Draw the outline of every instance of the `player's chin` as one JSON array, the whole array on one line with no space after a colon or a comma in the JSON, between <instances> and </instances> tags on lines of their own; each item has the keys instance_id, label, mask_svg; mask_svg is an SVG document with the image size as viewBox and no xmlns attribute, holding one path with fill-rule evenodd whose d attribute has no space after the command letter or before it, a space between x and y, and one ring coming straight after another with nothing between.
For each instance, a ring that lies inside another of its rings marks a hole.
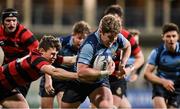
<instances>
[{"instance_id":1,"label":"player's chin","mask_svg":"<svg viewBox=\"0 0 180 109\"><path fill-rule=\"evenodd\" d=\"M8 28L8 32L10 33L14 32L16 28Z\"/></svg>"},{"instance_id":2,"label":"player's chin","mask_svg":"<svg viewBox=\"0 0 180 109\"><path fill-rule=\"evenodd\" d=\"M50 64L54 63L55 60L52 60L48 62L52 63Z\"/></svg>"}]
</instances>

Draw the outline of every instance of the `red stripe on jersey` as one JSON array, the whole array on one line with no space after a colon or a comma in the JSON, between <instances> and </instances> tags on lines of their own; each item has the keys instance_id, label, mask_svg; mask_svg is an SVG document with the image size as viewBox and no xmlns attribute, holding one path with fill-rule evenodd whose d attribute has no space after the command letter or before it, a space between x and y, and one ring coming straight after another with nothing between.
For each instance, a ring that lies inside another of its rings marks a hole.
<instances>
[{"instance_id":1,"label":"red stripe on jersey","mask_svg":"<svg viewBox=\"0 0 180 109\"><path fill-rule=\"evenodd\" d=\"M134 37L132 37L129 40L128 37L130 35L130 32L128 32L127 30L123 29L120 32L125 38L128 39L129 42L130 42L132 50L131 50L131 55L135 56L137 53L139 53L141 50L140 46L136 42ZM137 47L136 44L137 44ZM134 47L133 46L134 46ZM136 47L135 46L136 46Z\"/></svg>"},{"instance_id":2,"label":"red stripe on jersey","mask_svg":"<svg viewBox=\"0 0 180 109\"><path fill-rule=\"evenodd\" d=\"M43 65L49 65L50 64L47 60L47 59L37 56L33 56L32 59L32 64L33 62L36 66L36 68L40 70ZM37 60L39 59L45 59L43 60ZM44 61L45 60L47 61ZM35 63L35 61L36 61L36 62Z\"/></svg>"},{"instance_id":3,"label":"red stripe on jersey","mask_svg":"<svg viewBox=\"0 0 180 109\"><path fill-rule=\"evenodd\" d=\"M4 71L4 67L1 66L0 69L0 81L2 85L4 88L3 90L6 90L10 88L8 87L12 87L8 80L7 81L6 77L3 72Z\"/></svg>"},{"instance_id":4,"label":"red stripe on jersey","mask_svg":"<svg viewBox=\"0 0 180 109\"><path fill-rule=\"evenodd\" d=\"M16 62L17 61L12 61L14 62L9 63L8 68L9 66L9 72L18 85L21 85L23 82L25 85L26 82L25 81L20 74L16 71L16 66L15 68L16 64L15 66Z\"/></svg>"},{"instance_id":5,"label":"red stripe on jersey","mask_svg":"<svg viewBox=\"0 0 180 109\"><path fill-rule=\"evenodd\" d=\"M38 73L40 72L36 72L36 70L31 68L30 64L26 61L28 60L23 60L21 64L21 66L23 69L27 69L27 68L29 69L25 71L29 74L28 75L33 79L31 80L35 80L39 78L39 74Z\"/></svg>"},{"instance_id":6,"label":"red stripe on jersey","mask_svg":"<svg viewBox=\"0 0 180 109\"><path fill-rule=\"evenodd\" d=\"M10 36L8 36L4 31L4 29L1 25L0 30L0 41L7 42L7 43L3 44L5 45L1 47L3 48L5 55L5 63L8 63L18 58L20 58L28 54L30 50L31 52L32 50L37 48L39 43L37 39L36 40L35 38L33 35L33 34L30 30L26 29L23 25L19 24L15 33ZM32 36L35 40L33 40L27 45L26 41L31 38ZM14 54L18 54L19 55L14 55Z\"/></svg>"}]
</instances>

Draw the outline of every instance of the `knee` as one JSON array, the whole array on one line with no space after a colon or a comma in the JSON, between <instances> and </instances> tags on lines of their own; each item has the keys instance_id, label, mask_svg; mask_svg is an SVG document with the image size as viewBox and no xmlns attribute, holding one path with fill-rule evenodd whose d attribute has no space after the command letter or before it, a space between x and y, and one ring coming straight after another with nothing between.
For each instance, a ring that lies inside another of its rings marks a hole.
<instances>
[{"instance_id":1,"label":"knee","mask_svg":"<svg viewBox=\"0 0 180 109\"><path fill-rule=\"evenodd\" d=\"M112 109L113 107L113 101L111 100L104 100L100 102L98 107L101 108L108 108Z\"/></svg>"}]
</instances>

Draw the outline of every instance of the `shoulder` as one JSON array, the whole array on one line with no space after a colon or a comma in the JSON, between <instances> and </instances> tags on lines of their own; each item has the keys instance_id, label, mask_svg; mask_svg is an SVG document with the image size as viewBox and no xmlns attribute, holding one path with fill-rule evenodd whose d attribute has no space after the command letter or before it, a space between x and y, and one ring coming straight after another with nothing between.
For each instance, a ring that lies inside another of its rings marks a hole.
<instances>
[{"instance_id":1,"label":"shoulder","mask_svg":"<svg viewBox=\"0 0 180 109\"><path fill-rule=\"evenodd\" d=\"M123 36L127 38L130 34L130 32L123 28L120 32Z\"/></svg>"},{"instance_id":2,"label":"shoulder","mask_svg":"<svg viewBox=\"0 0 180 109\"><path fill-rule=\"evenodd\" d=\"M96 37L99 37L95 35L95 33L91 34L85 39L85 40L83 44L93 44L94 45L98 44L98 38Z\"/></svg>"},{"instance_id":3,"label":"shoulder","mask_svg":"<svg viewBox=\"0 0 180 109\"><path fill-rule=\"evenodd\" d=\"M34 37L32 32L23 25L21 23L20 25L19 23L18 28L17 34L19 38L26 38L25 39L29 37ZM22 36L23 36L24 37L22 37Z\"/></svg>"}]
</instances>

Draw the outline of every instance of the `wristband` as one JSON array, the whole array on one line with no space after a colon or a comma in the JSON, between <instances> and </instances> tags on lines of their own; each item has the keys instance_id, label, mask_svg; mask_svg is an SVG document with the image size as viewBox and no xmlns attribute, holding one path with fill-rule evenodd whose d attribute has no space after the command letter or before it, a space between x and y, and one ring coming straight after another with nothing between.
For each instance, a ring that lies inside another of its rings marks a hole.
<instances>
[{"instance_id":1,"label":"wristband","mask_svg":"<svg viewBox=\"0 0 180 109\"><path fill-rule=\"evenodd\" d=\"M133 64L129 66L132 72L133 71L134 71L135 68Z\"/></svg>"},{"instance_id":2,"label":"wristband","mask_svg":"<svg viewBox=\"0 0 180 109\"><path fill-rule=\"evenodd\" d=\"M100 76L103 77L108 76L109 75L109 71L105 70L104 71L100 71Z\"/></svg>"}]
</instances>

